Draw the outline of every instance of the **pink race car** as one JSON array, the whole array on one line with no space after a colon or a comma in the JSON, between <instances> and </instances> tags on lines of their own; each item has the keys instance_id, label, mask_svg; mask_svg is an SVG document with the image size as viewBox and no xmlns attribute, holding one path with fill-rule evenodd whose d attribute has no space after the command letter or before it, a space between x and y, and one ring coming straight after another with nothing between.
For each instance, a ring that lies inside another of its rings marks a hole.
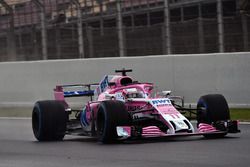
<instances>
[{"instance_id":1,"label":"pink race car","mask_svg":"<svg viewBox=\"0 0 250 167\"><path fill-rule=\"evenodd\" d=\"M223 137L228 133L235 133L240 132L238 129L238 121L234 121L230 120L229 108L225 99L222 95L216 94L207 95L200 97L196 108L185 108L183 98L179 96L172 96L170 91L154 92L152 83L140 83L134 80L125 73L133 71L129 70L122 69L115 72L122 75L106 75L99 84L77 85L63 85L57 86L54 90L55 100L43 101L36 102L32 114L32 122L33 132L38 141L43 141L62 140L66 134L73 135L93 136L103 143L110 143L119 140L154 137L177 136L182 136L203 135L204 137L211 138ZM84 106L79 109L72 109L64 98L73 97L87 96L91 98ZM197 127L194 127L189 120L184 115L188 112L196 114L197 120ZM74 117L70 114L75 113Z\"/></svg>"}]
</instances>

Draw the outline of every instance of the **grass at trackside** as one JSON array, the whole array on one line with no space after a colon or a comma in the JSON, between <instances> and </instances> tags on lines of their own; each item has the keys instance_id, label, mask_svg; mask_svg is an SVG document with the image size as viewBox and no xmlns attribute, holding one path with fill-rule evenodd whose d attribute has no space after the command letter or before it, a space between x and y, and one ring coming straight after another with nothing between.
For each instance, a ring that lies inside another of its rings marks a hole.
<instances>
[{"instance_id":1,"label":"grass at trackside","mask_svg":"<svg viewBox=\"0 0 250 167\"><path fill-rule=\"evenodd\" d=\"M230 111L231 120L247 121L249 121L250 123L250 108L231 108ZM196 118L196 115L195 114L191 114L191 118L189 113L186 113L185 116L193 120L197 119Z\"/></svg>"},{"instance_id":2,"label":"grass at trackside","mask_svg":"<svg viewBox=\"0 0 250 167\"><path fill-rule=\"evenodd\" d=\"M27 107L25 108L21 108L9 107L7 108L0 108L0 117L31 117L32 113L32 108ZM230 111L231 119L234 120L246 121L250 121L250 108L246 109L241 109L231 108ZM196 118L194 117L196 116L192 115L193 118Z\"/></svg>"},{"instance_id":3,"label":"grass at trackside","mask_svg":"<svg viewBox=\"0 0 250 167\"><path fill-rule=\"evenodd\" d=\"M231 108L230 111L231 119L234 120L246 121L250 121L250 108L246 109L241 109Z\"/></svg>"},{"instance_id":4,"label":"grass at trackside","mask_svg":"<svg viewBox=\"0 0 250 167\"><path fill-rule=\"evenodd\" d=\"M32 113L32 108L26 107L19 108L15 107L3 107L1 108L0 109L0 117L31 117Z\"/></svg>"}]
</instances>

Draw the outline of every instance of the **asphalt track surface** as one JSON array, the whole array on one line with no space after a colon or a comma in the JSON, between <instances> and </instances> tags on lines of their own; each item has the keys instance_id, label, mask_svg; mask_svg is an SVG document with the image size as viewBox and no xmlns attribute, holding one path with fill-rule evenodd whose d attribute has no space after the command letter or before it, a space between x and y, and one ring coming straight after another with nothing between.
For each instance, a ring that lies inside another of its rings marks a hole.
<instances>
[{"instance_id":1,"label":"asphalt track surface","mask_svg":"<svg viewBox=\"0 0 250 167\"><path fill-rule=\"evenodd\" d=\"M231 135L222 139L211 139L207 140L200 136L190 137L172 138L152 140L141 140L109 145L105 145L98 143L93 139L89 138L67 136L63 142L37 142L33 136L32 132L30 119L6 119L0 118L0 167L86 167L169 167L236 167L246 167L250 166L250 125L239 125L243 133Z\"/></svg>"}]
</instances>

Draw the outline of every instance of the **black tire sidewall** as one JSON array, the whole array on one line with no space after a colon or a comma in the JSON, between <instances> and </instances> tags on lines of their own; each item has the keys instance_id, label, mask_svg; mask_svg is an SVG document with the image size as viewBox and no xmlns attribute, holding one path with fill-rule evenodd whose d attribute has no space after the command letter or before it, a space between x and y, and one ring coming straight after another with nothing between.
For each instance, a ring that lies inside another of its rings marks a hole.
<instances>
[{"instance_id":1,"label":"black tire sidewall","mask_svg":"<svg viewBox=\"0 0 250 167\"><path fill-rule=\"evenodd\" d=\"M102 142L107 138L108 138L108 135L111 139L112 138L114 137L112 134L112 137L107 133L107 129L109 128L107 124L109 121L107 117L107 112L108 112L105 105L103 104L105 103L101 103L98 110L97 117L97 136L99 141ZM102 128L102 133L101 131ZM111 129L110 131L112 131Z\"/></svg>"},{"instance_id":2,"label":"black tire sidewall","mask_svg":"<svg viewBox=\"0 0 250 167\"><path fill-rule=\"evenodd\" d=\"M229 120L230 118L229 108L226 100L223 95L217 94L213 94L209 95L206 95L201 97L198 102L197 105L197 110L198 108L197 115L197 119L198 123L203 122L201 123L206 123L210 124L213 122L225 120ZM204 110L200 110L200 107L204 107L206 109Z\"/></svg>"},{"instance_id":3,"label":"black tire sidewall","mask_svg":"<svg viewBox=\"0 0 250 167\"><path fill-rule=\"evenodd\" d=\"M34 136L40 141L51 141L62 140L65 134L66 130L66 126L68 118L68 115L67 115L63 104L59 101L50 100L52 101L37 101L33 109L32 118L32 125ZM39 122L35 122L35 120L37 121Z\"/></svg>"},{"instance_id":4,"label":"black tire sidewall","mask_svg":"<svg viewBox=\"0 0 250 167\"><path fill-rule=\"evenodd\" d=\"M207 95L203 96L198 100L197 107L197 127L198 127L200 123L212 124L218 121L226 121L230 119L230 115L228 105L226 100L223 95L217 94L210 94L212 95ZM224 136L228 133L224 132L226 133L218 134L210 134L204 135L204 137L209 138L219 138ZM203 107L204 109L204 110L202 109Z\"/></svg>"},{"instance_id":5,"label":"black tire sidewall","mask_svg":"<svg viewBox=\"0 0 250 167\"><path fill-rule=\"evenodd\" d=\"M36 103L33 109L32 116L32 127L34 135L37 139L41 139L42 137L40 136L44 136L42 134L42 116L39 105L40 104Z\"/></svg>"},{"instance_id":6,"label":"black tire sidewall","mask_svg":"<svg viewBox=\"0 0 250 167\"><path fill-rule=\"evenodd\" d=\"M116 128L118 126L122 126L129 125L130 120L129 115L127 111L124 103L120 101L110 100L112 101L103 101L99 106L99 108L97 114L97 137L100 142L105 143L112 143L116 141L118 137L117 135ZM99 132L100 128L100 119L102 119L103 123L103 129L102 133ZM102 117L104 118L99 118Z\"/></svg>"}]
</instances>

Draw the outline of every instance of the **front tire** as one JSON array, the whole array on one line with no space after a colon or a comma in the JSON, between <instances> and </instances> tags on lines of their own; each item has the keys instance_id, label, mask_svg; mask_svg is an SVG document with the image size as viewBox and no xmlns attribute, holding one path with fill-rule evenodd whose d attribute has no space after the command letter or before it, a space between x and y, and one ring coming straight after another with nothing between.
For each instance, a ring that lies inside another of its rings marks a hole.
<instances>
[{"instance_id":1,"label":"front tire","mask_svg":"<svg viewBox=\"0 0 250 167\"><path fill-rule=\"evenodd\" d=\"M52 100L50 101L39 101L35 103L32 114L32 127L35 138L39 141L58 141L63 139L65 135L66 127L66 125L68 117L63 104L61 102Z\"/></svg>"},{"instance_id":2,"label":"front tire","mask_svg":"<svg viewBox=\"0 0 250 167\"><path fill-rule=\"evenodd\" d=\"M197 104L197 125L198 127L200 123L204 123L212 125L214 123L216 123L222 121L226 121L230 119L230 116L228 104L226 100L223 95L217 94L211 94L209 95L201 96ZM204 135L204 137L209 138L214 138L223 137L228 133L224 132L226 133L218 134L214 134ZM219 125L221 126L217 127L218 130L225 131L225 129L224 125Z\"/></svg>"},{"instance_id":3,"label":"front tire","mask_svg":"<svg viewBox=\"0 0 250 167\"><path fill-rule=\"evenodd\" d=\"M99 106L99 108L97 114L97 118L96 122L97 126L97 136L99 141L103 143L111 143L115 142L118 138L116 130L117 125L118 126L122 126L129 125L130 119L129 114L124 103L120 101L111 100L109 101L103 101Z\"/></svg>"}]
</instances>

